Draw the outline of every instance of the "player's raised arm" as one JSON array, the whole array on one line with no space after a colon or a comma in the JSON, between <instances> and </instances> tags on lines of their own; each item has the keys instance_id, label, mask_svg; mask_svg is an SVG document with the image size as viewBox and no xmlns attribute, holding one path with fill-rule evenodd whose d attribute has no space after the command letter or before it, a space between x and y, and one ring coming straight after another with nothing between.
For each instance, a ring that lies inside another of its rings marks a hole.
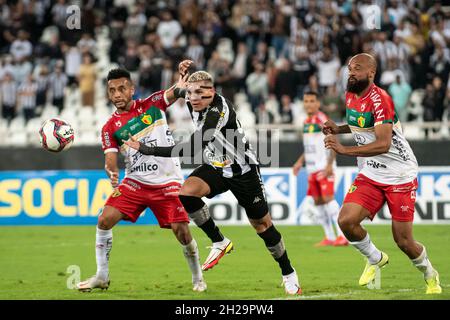
<instances>
[{"instance_id":1,"label":"player's raised arm","mask_svg":"<svg viewBox=\"0 0 450 320\"><path fill-rule=\"evenodd\" d=\"M169 105L175 102L177 99L185 97L186 90L187 80L189 76L188 69L194 62L190 60L184 60L178 65L179 78L177 83L165 91L165 97L169 103Z\"/></svg>"}]
</instances>

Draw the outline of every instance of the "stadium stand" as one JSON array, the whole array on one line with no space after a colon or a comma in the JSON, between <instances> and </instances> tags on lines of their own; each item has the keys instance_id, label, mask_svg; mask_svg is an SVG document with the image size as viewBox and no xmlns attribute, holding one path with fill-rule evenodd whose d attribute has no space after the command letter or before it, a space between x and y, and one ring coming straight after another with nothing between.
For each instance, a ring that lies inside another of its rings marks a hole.
<instances>
[{"instance_id":1,"label":"stadium stand","mask_svg":"<svg viewBox=\"0 0 450 320\"><path fill-rule=\"evenodd\" d=\"M324 110L337 122L342 121L345 111L343 97L346 81L346 63L349 57L361 51L372 53L377 57L379 68L377 83L390 92L403 121L406 136L411 139L444 139L449 137L448 122L450 99L450 8L445 1L403 0L358 1L342 0L253 1L249 0L227 1L174 1L108 0L66 1L0 0L0 103L2 110L0 120L0 146L38 145L37 130L44 119L57 116L70 121L77 134L77 145L98 145L100 128L113 110L107 102L104 79L109 69L120 65L130 70L137 87L136 99L162 88L167 88L177 78L176 65L184 58L195 60L197 69L206 68L215 78L216 85L224 96L235 101L243 126L256 129L272 124L285 131L282 137L288 139L290 130L300 131L304 114L300 100L305 89L321 92ZM171 123L184 132L192 130L190 120L174 108L169 113ZM31 73L40 94L24 95L20 88ZM80 8L81 29L68 28L72 4ZM34 115L26 122L24 109L32 107ZM53 81L61 68L67 80ZM14 86L6 80L12 75ZM59 98L58 90L63 90L63 98ZM61 111L56 107L61 102Z\"/></svg>"}]
</instances>

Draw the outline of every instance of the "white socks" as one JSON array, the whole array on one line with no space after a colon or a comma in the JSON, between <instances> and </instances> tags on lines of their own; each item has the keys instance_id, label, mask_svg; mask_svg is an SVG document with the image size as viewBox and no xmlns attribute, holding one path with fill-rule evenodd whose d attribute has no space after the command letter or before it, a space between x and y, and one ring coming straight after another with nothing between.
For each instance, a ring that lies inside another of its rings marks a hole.
<instances>
[{"instance_id":1,"label":"white socks","mask_svg":"<svg viewBox=\"0 0 450 320\"><path fill-rule=\"evenodd\" d=\"M331 220L328 215L326 208L326 205L317 205L316 207L318 211L319 215L317 219L322 226L324 230L325 235L327 239L332 241L336 240L336 236L333 227Z\"/></svg>"},{"instance_id":2,"label":"white socks","mask_svg":"<svg viewBox=\"0 0 450 320\"><path fill-rule=\"evenodd\" d=\"M112 230L102 230L97 227L96 236L96 252L97 270L97 274L96 272L97 277L103 280L107 280L109 276L109 270L108 265L109 255L112 248Z\"/></svg>"},{"instance_id":3,"label":"white socks","mask_svg":"<svg viewBox=\"0 0 450 320\"><path fill-rule=\"evenodd\" d=\"M183 249L184 256L185 256L192 274L192 278L193 284L201 279L202 279L202 271L200 266L199 257L199 253L196 241L194 238L190 243L186 245L182 245Z\"/></svg>"},{"instance_id":4,"label":"white socks","mask_svg":"<svg viewBox=\"0 0 450 320\"><path fill-rule=\"evenodd\" d=\"M415 259L411 259L412 262L415 267L424 274L424 279L428 279L434 276L435 271L431 263L428 258L425 246L422 245L423 249L422 253Z\"/></svg>"},{"instance_id":5,"label":"white socks","mask_svg":"<svg viewBox=\"0 0 450 320\"><path fill-rule=\"evenodd\" d=\"M333 199L333 200L323 205L327 214L327 215L336 228L336 233L338 237L343 236L345 237L339 226L337 221L340 209L339 205L335 199Z\"/></svg>"},{"instance_id":6,"label":"white socks","mask_svg":"<svg viewBox=\"0 0 450 320\"><path fill-rule=\"evenodd\" d=\"M351 242L349 243L354 246L359 252L367 258L370 264L374 265L378 263L381 259L382 255L380 249L379 251L371 241L368 232L366 236L363 240L359 241Z\"/></svg>"}]
</instances>

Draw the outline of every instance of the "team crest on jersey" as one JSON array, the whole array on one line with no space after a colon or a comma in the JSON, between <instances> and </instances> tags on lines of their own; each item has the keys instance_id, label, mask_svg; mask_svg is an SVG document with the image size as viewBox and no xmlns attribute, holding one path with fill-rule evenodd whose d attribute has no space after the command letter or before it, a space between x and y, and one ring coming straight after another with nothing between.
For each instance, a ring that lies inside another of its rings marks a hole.
<instances>
[{"instance_id":1,"label":"team crest on jersey","mask_svg":"<svg viewBox=\"0 0 450 320\"><path fill-rule=\"evenodd\" d=\"M358 124L361 128L364 127L365 123L365 118L362 116L361 115L358 119Z\"/></svg>"},{"instance_id":2,"label":"team crest on jersey","mask_svg":"<svg viewBox=\"0 0 450 320\"><path fill-rule=\"evenodd\" d=\"M112 197L114 198L120 196L121 194L120 190L117 188L113 191L113 192L111 196Z\"/></svg>"},{"instance_id":3,"label":"team crest on jersey","mask_svg":"<svg viewBox=\"0 0 450 320\"><path fill-rule=\"evenodd\" d=\"M352 184L349 189L348 192L349 193L353 193L355 190L356 192L357 186L353 184Z\"/></svg>"},{"instance_id":4,"label":"team crest on jersey","mask_svg":"<svg viewBox=\"0 0 450 320\"><path fill-rule=\"evenodd\" d=\"M308 130L309 133L313 133L314 131L314 125L309 125Z\"/></svg>"},{"instance_id":5,"label":"team crest on jersey","mask_svg":"<svg viewBox=\"0 0 450 320\"><path fill-rule=\"evenodd\" d=\"M151 124L153 120L151 116L152 115L144 115L141 119L141 120L144 124L149 125Z\"/></svg>"}]
</instances>

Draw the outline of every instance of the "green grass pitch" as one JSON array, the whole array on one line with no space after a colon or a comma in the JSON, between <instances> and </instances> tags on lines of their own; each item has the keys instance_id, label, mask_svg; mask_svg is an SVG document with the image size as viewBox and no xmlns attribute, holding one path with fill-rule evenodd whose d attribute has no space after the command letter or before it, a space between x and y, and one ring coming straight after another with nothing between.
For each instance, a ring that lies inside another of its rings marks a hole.
<instances>
[{"instance_id":1,"label":"green grass pitch","mask_svg":"<svg viewBox=\"0 0 450 320\"><path fill-rule=\"evenodd\" d=\"M219 265L204 274L208 287L207 293L194 293L191 288L190 274L180 246L170 230L162 230L155 226L118 226L114 230L114 239L110 262L111 285L109 290L81 293L67 288L67 282L72 279L67 271L72 264L80 267L82 280L95 273L95 226L11 227L0 227L0 299L225 299L293 299L284 295L278 266L272 259L261 240L250 226L221 227L223 233L235 242L235 250L220 261ZM322 230L316 226L279 226L291 260L299 275L304 295L295 299L450 299L450 225L415 226L415 238L426 245L431 262L440 273L443 294L433 296L425 295L425 284L421 274L414 268L409 260L396 246L392 239L390 226L366 226L378 248L389 254L391 263L382 270L381 289L373 290L358 286L358 279L364 267L363 258L351 247L337 247L316 248L312 245L322 238ZM198 228L193 227L192 232L198 243L202 262L208 254L208 240Z\"/></svg>"}]
</instances>

